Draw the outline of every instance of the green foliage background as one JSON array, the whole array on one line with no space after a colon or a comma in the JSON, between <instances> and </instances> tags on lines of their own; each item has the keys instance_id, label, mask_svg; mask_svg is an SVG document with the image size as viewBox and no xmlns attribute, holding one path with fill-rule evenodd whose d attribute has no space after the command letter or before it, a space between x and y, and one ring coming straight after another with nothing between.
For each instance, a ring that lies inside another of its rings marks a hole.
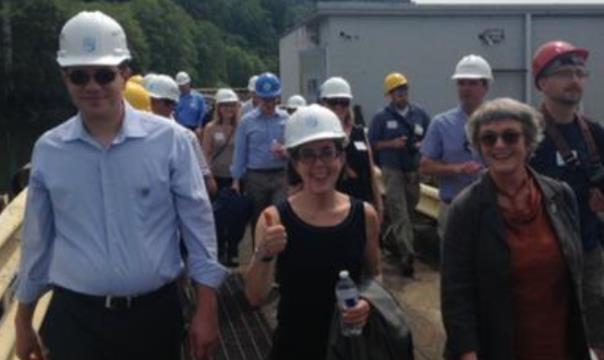
<instances>
[{"instance_id":1,"label":"green foliage background","mask_svg":"<svg viewBox=\"0 0 604 360\"><path fill-rule=\"evenodd\" d=\"M181 69L190 73L196 87L245 86L250 75L265 71L278 72L278 39L296 20L311 12L314 1L308 0L126 0L116 1L34 0L0 0L0 51L0 129L47 129L61 121L73 112L60 78L55 59L61 26L72 16L82 10L100 10L115 18L125 28L133 58L134 71L174 74ZM5 36L7 25L12 36Z\"/></svg>"}]
</instances>

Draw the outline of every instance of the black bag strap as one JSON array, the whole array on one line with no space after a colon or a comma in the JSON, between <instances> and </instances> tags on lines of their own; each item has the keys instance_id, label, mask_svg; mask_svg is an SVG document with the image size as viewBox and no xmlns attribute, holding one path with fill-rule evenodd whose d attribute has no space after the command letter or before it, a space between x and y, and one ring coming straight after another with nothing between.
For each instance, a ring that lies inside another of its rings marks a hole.
<instances>
[{"instance_id":1,"label":"black bag strap","mask_svg":"<svg viewBox=\"0 0 604 360\"><path fill-rule=\"evenodd\" d=\"M572 150L556 125L551 115L545 106L541 105L541 111L544 116L546 134L549 135L566 164L575 168L580 165L580 159ZM595 141L587 120L581 114L577 114L576 117L584 140L588 149L590 164L600 164L601 159L599 153L598 148Z\"/></svg>"},{"instance_id":2,"label":"black bag strap","mask_svg":"<svg viewBox=\"0 0 604 360\"><path fill-rule=\"evenodd\" d=\"M211 163L215 163L214 162L224 151L228 146L235 132L235 127L233 127L233 129L227 138L223 146L220 147L213 155L211 161Z\"/></svg>"}]
</instances>

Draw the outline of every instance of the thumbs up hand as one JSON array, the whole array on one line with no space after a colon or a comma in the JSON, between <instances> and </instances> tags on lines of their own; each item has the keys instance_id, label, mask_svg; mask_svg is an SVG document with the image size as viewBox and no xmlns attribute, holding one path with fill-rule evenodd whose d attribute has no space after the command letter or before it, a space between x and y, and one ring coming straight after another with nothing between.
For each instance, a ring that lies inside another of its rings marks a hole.
<instances>
[{"instance_id":1,"label":"thumbs up hand","mask_svg":"<svg viewBox=\"0 0 604 360\"><path fill-rule=\"evenodd\" d=\"M279 223L272 212L267 208L262 214L262 220L264 223L264 233L258 240L255 257L260 259L264 262L269 262L277 255L285 249L287 242L287 235L285 227Z\"/></svg>"}]
</instances>

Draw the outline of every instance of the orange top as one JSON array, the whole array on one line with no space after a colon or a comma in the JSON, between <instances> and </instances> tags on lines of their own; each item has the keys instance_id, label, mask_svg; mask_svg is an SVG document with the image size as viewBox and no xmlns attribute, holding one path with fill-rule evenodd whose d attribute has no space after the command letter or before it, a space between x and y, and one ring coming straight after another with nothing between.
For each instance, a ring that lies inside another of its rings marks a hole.
<instances>
[{"instance_id":1,"label":"orange top","mask_svg":"<svg viewBox=\"0 0 604 360\"><path fill-rule=\"evenodd\" d=\"M542 195L532 177L526 181L523 189L510 197L500 193L499 207L502 212L506 231L506 239L511 255L512 286L515 316L516 352L516 360L568 360L569 317L571 286L568 271L558 241L543 205Z\"/></svg>"}]
</instances>

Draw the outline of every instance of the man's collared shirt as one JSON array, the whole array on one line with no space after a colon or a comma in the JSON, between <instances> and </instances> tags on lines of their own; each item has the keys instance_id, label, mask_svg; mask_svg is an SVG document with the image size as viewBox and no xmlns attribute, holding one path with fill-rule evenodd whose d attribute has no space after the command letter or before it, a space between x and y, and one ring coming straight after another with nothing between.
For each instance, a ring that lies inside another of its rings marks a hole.
<instances>
[{"instance_id":1,"label":"man's collared shirt","mask_svg":"<svg viewBox=\"0 0 604 360\"><path fill-rule=\"evenodd\" d=\"M188 128L198 128L202 126L205 113L206 104L202 94L192 89L188 94L180 96L179 101L175 109L174 115L178 123Z\"/></svg>"},{"instance_id":2,"label":"man's collared shirt","mask_svg":"<svg viewBox=\"0 0 604 360\"><path fill-rule=\"evenodd\" d=\"M410 143L420 142L423 138L428 127L430 119L426 112L420 107L416 105L410 104L404 109L405 117L397 110L392 103L384 108L381 112L377 113L371 123L369 131L369 140L373 148L380 141L390 140L405 136ZM402 149L397 149L385 148L377 151L378 164L382 167L396 170L409 171L413 171L417 170L420 155L418 149L412 149L410 153L410 147L406 147Z\"/></svg>"},{"instance_id":3,"label":"man's collared shirt","mask_svg":"<svg viewBox=\"0 0 604 360\"><path fill-rule=\"evenodd\" d=\"M158 116L137 111L127 105L121 130L108 148L104 148L86 131L80 114L42 135L34 147L23 235L21 263L17 299L30 304L52 285L58 285L82 293L94 295L131 295L149 292L178 277L183 268L179 245L181 234L188 250L187 262L188 274L197 282L217 289L228 272L216 261L216 242L212 210L194 151L183 128Z\"/></svg>"},{"instance_id":4,"label":"man's collared shirt","mask_svg":"<svg viewBox=\"0 0 604 360\"><path fill-rule=\"evenodd\" d=\"M287 161L274 155L271 149L274 141L284 144L284 129L286 121L289 117L286 112L279 109L275 109L275 116L266 117L258 108L253 110L244 117L237 127L235 135L235 144L234 159L232 167L232 174L235 179L241 179L245 173L247 169L284 169Z\"/></svg>"},{"instance_id":5,"label":"man's collared shirt","mask_svg":"<svg viewBox=\"0 0 604 360\"><path fill-rule=\"evenodd\" d=\"M467 139L465 131L465 127L468 117L466 113L459 106L446 112L436 115L428 128L425 138L423 139L420 151L427 158L449 164L470 161L483 162L476 151L472 148ZM455 175L439 177L439 194L441 199L447 203L451 202L457 194L478 177L478 174L472 175L461 174Z\"/></svg>"}]
</instances>

